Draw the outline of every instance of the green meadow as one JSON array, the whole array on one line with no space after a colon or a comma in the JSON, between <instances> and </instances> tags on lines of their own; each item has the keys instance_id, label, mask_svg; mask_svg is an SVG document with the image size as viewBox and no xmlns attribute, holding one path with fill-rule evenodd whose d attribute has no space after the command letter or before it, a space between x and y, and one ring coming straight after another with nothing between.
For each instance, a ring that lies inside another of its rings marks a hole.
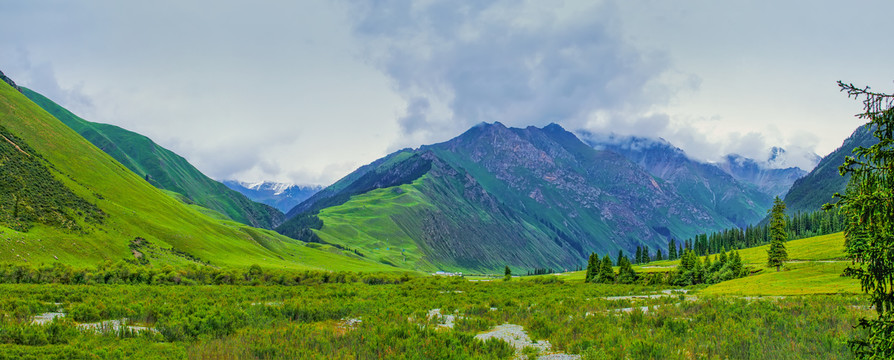
<instances>
[{"instance_id":1,"label":"green meadow","mask_svg":"<svg viewBox=\"0 0 894 360\"><path fill-rule=\"evenodd\" d=\"M844 259L844 236L842 232L785 242L790 260L779 273L773 268L767 268L766 263L768 245L738 250L744 265L751 268L749 276L712 285L698 291L698 293L717 295L727 294L756 296L765 295L847 294L857 294L861 292L859 284L856 280L840 275L850 262ZM672 271L679 265L679 260L665 260L635 265L633 269L639 273L665 272ZM583 282L586 274L582 271L535 276L534 278L554 277L570 282ZM715 261L716 255L710 255Z\"/></svg>"},{"instance_id":2,"label":"green meadow","mask_svg":"<svg viewBox=\"0 0 894 360\"><path fill-rule=\"evenodd\" d=\"M585 359L849 359L853 358L843 341L851 336L858 317L871 315L860 295L819 295L754 298L732 295L695 295L659 291L665 288L636 285L604 285L569 282L541 283L528 278L507 281L475 282L460 278L412 277L395 284L335 283L305 281L288 285L155 285L97 284L93 285L25 284L0 285L0 358L34 359L53 358L154 359L158 358L235 359L395 359L522 359L550 355L578 355ZM516 326L528 342L499 337L488 339L507 326ZM39 324L34 321L50 313L65 314ZM124 319L125 328L115 328L110 321Z\"/></svg>"}]
</instances>

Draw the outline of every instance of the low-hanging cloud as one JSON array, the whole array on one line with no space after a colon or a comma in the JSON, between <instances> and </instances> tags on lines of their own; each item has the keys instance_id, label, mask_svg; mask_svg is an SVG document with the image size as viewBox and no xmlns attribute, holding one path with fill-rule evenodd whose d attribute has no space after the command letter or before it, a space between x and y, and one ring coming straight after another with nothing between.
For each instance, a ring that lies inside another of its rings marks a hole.
<instances>
[{"instance_id":1,"label":"low-hanging cloud","mask_svg":"<svg viewBox=\"0 0 894 360\"><path fill-rule=\"evenodd\" d=\"M370 4L365 2L357 4L355 33L366 40L371 61L392 79L395 89L407 102L406 111L398 120L406 139L416 142L436 141L446 134L456 134L476 123L497 121L516 126L541 125L556 122L573 129L586 127L595 112L612 113L615 125L622 126L657 102L667 101L663 93L650 91L649 84L668 68L669 60L662 53L643 53L627 44L615 27L616 9L609 3L583 6L579 9L538 8L534 3L522 4L504 1L493 3L472 1L461 4L452 1L414 2L385 0Z\"/></svg>"},{"instance_id":2,"label":"low-hanging cloud","mask_svg":"<svg viewBox=\"0 0 894 360\"><path fill-rule=\"evenodd\" d=\"M73 111L79 112L88 110L93 108L93 102L91 98L83 93L81 81L73 86L63 88L60 84L53 66L47 62L33 62L27 49L19 46L9 49L7 55L1 57L5 62L6 70L12 74L25 76L12 79L33 89L39 89L43 95L56 102L65 104Z\"/></svg>"},{"instance_id":3,"label":"low-hanging cloud","mask_svg":"<svg viewBox=\"0 0 894 360\"><path fill-rule=\"evenodd\" d=\"M723 127L722 123L711 126L698 125L684 119L674 119L666 110L670 100L682 93L698 91L702 80L697 75L679 71L665 52L640 50L624 39L618 7L610 1L578 4L568 1L541 7L532 2L458 2L436 0L427 2L385 0L355 3L354 31L366 44L370 61L392 80L395 91L403 97L406 107L397 120L402 135L392 149L444 140L477 123L498 121L511 126L545 125L554 121L573 131L664 138L681 148L691 157L703 161L718 161L732 152L765 162L772 146L788 146L789 165L809 169L815 165L815 139L769 139L760 131L711 131L712 127Z\"/></svg>"},{"instance_id":4,"label":"low-hanging cloud","mask_svg":"<svg viewBox=\"0 0 894 360\"><path fill-rule=\"evenodd\" d=\"M523 1L370 0L266 2L261 6L229 0L208 4L166 0L159 3L106 1L84 2L0 2L0 33L13 35L0 38L0 69L18 83L38 91L88 120L114 124L143 134L183 156L212 178L327 184L390 151L449 139L477 123L498 121L519 127L557 122L567 129L667 139L693 157L710 161L731 152L765 160L771 146L785 147L789 157L810 165L813 152L828 153L859 124L851 117L860 107L837 92L833 80L841 79L888 89L890 49L876 46L872 37L860 36L868 30L884 33L888 11L868 13L848 3L827 1L806 8L800 2L748 3L731 13L722 3L596 0ZM860 28L828 27L842 16L865 20ZM853 66L853 55L868 47L882 53ZM891 1L875 0L872 8L891 8ZM800 16L805 9L812 10L811 17Z\"/></svg>"}]
</instances>

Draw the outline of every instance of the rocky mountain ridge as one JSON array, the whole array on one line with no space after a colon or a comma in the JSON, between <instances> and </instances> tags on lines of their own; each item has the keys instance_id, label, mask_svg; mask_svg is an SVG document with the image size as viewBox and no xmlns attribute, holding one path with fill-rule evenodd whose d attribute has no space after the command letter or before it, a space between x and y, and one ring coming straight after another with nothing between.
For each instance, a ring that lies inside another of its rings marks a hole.
<instances>
[{"instance_id":1,"label":"rocky mountain ridge","mask_svg":"<svg viewBox=\"0 0 894 360\"><path fill-rule=\"evenodd\" d=\"M324 241L373 253L381 252L382 260L409 259L411 267L424 268L436 264L442 268L475 269L494 269L505 264L523 267L553 266L558 268L579 264L591 252L615 254L620 250L631 254L638 245L662 250L671 238L681 239L710 229L719 230L758 220L764 216L770 197L737 182L717 167L705 167L717 178L734 185L711 184L703 186L707 191L694 191L691 182L683 182L669 173L686 173L682 169L665 173L636 162L615 151L595 149L558 125L552 124L545 127L509 128L499 123L481 124L446 142L398 151L359 169L295 207L287 215L289 220L277 230L291 236L314 234ZM367 229L350 224L370 221L367 216L375 217L376 225L388 230L364 237ZM502 243L499 256L480 252L494 247ZM399 247L404 250L399 257L380 249ZM414 198L406 206L393 198ZM308 216L317 217L321 221L309 221ZM300 222L314 226L301 228ZM370 203L378 208L373 213Z\"/></svg>"}]
</instances>

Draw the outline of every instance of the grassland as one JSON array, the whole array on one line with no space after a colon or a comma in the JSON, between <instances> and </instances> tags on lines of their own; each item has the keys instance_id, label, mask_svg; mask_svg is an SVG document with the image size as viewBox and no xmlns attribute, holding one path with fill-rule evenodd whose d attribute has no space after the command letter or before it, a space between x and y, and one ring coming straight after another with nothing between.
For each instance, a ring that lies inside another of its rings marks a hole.
<instances>
[{"instance_id":1,"label":"grassland","mask_svg":"<svg viewBox=\"0 0 894 360\"><path fill-rule=\"evenodd\" d=\"M843 261L845 257L844 237L844 233L835 233L833 234L825 235L802 239L788 241L785 244L788 254L789 260L793 262L804 261ZM764 245L756 247L738 250L744 265L764 266L766 262L767 251L770 245ZM679 262L678 260L670 261L665 260L648 263L649 266L676 266Z\"/></svg>"},{"instance_id":2,"label":"grassland","mask_svg":"<svg viewBox=\"0 0 894 360\"><path fill-rule=\"evenodd\" d=\"M786 245L790 260L781 272L766 267L766 252L770 245L738 250L744 265L751 267L753 273L749 276L709 286L699 291L700 294L721 295L725 294L754 296L767 295L781 296L790 295L860 293L859 283L853 279L841 276L844 269L849 263L845 258L843 232L821 236L789 241ZM665 260L635 265L634 270L640 273L673 271L680 262ZM583 271L544 275L539 277L555 277L572 282L583 282L585 275Z\"/></svg>"},{"instance_id":3,"label":"grassland","mask_svg":"<svg viewBox=\"0 0 894 360\"><path fill-rule=\"evenodd\" d=\"M424 196L416 189L424 179L420 178L412 183L395 187L375 190L352 197L351 201L341 205L323 209L318 216L323 219L324 227L317 233L323 241L349 246L356 249L366 257L384 263L389 263L408 268L425 266L417 263L423 256L412 237L397 223L393 220L392 215L404 212L414 212L414 208L428 206Z\"/></svg>"}]
</instances>

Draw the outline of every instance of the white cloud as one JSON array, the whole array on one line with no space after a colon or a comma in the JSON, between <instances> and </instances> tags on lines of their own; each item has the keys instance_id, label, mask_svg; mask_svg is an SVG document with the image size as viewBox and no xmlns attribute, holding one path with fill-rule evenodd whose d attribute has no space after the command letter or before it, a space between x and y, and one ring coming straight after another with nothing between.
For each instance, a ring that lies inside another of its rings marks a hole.
<instances>
[{"instance_id":1,"label":"white cloud","mask_svg":"<svg viewBox=\"0 0 894 360\"><path fill-rule=\"evenodd\" d=\"M208 3L167 1L149 3L106 1L86 4L62 3L0 3L0 10L7 18L0 26L0 33L18 35L0 37L0 48L23 50L16 52L0 52L0 68L19 83L44 94L88 120L115 124L145 135L181 155L211 177L251 180L274 180L301 183L330 183L347 172L329 167L329 163L349 163L356 167L382 156L398 135L394 114L402 107L402 101L388 90L388 79L365 63L352 36L344 4L272 2L259 5L228 0Z\"/></svg>"},{"instance_id":2,"label":"white cloud","mask_svg":"<svg viewBox=\"0 0 894 360\"><path fill-rule=\"evenodd\" d=\"M139 132L182 155L211 177L326 184L396 148L447 140L479 121L499 121L512 126L544 125L555 121L569 129L663 137L695 157L707 159L732 151L760 159L773 145L785 147L793 158L816 151L822 155L834 149L860 123L850 115L860 111L860 104L839 93L833 82L840 79L888 92L892 89L894 48L882 46L876 34L886 33L894 2L880 0L799 2L790 0L727 3L704 0L673 2L646 0L614 1L448 1L262 2L124 2L107 0L87 3L1 1L0 68L14 80L44 94L88 120L111 123Z\"/></svg>"},{"instance_id":3,"label":"white cloud","mask_svg":"<svg viewBox=\"0 0 894 360\"><path fill-rule=\"evenodd\" d=\"M367 49L375 64L393 80L397 90L409 104L400 121L404 135L418 141L429 142L445 140L477 123L498 121L511 126L545 125L553 121L573 128L585 126L594 112L612 113L612 125L636 126L623 121L632 120L655 103L667 99L666 91L651 91L651 81L663 73L668 66L667 58L660 52L644 53L628 45L617 32L615 7L609 3L583 5L570 2L544 7L539 3L497 2L493 3L437 1L411 3L403 1L382 1L370 5L364 2L358 5L356 33L370 45ZM638 122L654 124L654 116Z\"/></svg>"}]
</instances>

